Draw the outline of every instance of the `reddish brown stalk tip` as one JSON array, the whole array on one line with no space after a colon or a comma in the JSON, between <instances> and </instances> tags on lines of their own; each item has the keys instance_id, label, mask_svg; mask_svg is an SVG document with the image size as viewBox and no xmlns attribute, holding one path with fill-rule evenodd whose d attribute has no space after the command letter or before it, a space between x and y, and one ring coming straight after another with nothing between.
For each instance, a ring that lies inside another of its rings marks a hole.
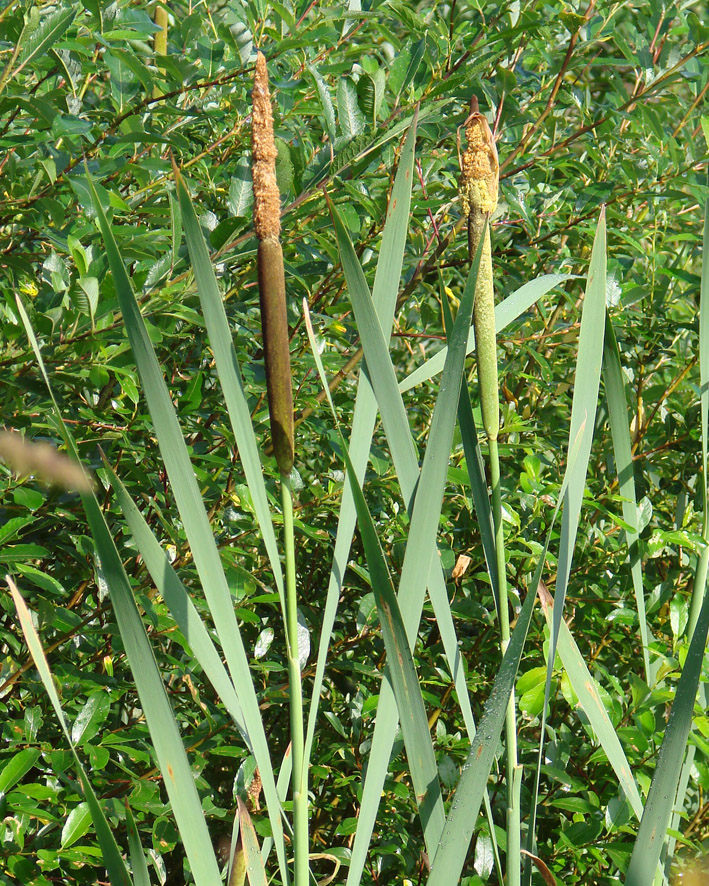
<instances>
[{"instance_id":1,"label":"reddish brown stalk tip","mask_svg":"<svg viewBox=\"0 0 709 886\"><path fill-rule=\"evenodd\" d=\"M252 171L254 202L254 224L257 237L261 240L270 238L278 239L280 235L280 196L276 179L275 166L277 155L274 139L272 108L268 84L268 75L265 56L260 51L257 56L252 99L253 103L252 120Z\"/></svg>"}]
</instances>

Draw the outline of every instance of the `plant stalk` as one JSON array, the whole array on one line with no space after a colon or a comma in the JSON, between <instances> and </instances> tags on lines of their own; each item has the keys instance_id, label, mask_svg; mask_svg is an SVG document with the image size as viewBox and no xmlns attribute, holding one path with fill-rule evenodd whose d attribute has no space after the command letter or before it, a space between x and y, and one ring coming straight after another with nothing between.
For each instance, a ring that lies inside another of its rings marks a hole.
<instances>
[{"instance_id":1,"label":"plant stalk","mask_svg":"<svg viewBox=\"0 0 709 886\"><path fill-rule=\"evenodd\" d=\"M281 480L285 565L286 605L286 632L289 684L292 771L291 776L293 807L294 849L294 886L309 886L308 779L304 756L304 735L303 700L299 654L296 579L295 563L292 489L289 475L281 472Z\"/></svg>"},{"instance_id":2,"label":"plant stalk","mask_svg":"<svg viewBox=\"0 0 709 886\"><path fill-rule=\"evenodd\" d=\"M476 343L476 357L483 427L488 439L493 518L497 567L501 650L504 657L510 638L509 608L506 578L506 559L502 513L498 439L500 418L492 259L489 219L497 204L499 167L494 138L484 116L479 113L477 99L471 100L471 112L466 122L467 147L462 159L461 197L468 224L469 259L472 263L482 239L482 247L476 285L473 319ZM520 802L522 770L518 763L515 695L513 687L506 712L507 855L506 886L519 886L521 878L521 825Z\"/></svg>"}]
</instances>

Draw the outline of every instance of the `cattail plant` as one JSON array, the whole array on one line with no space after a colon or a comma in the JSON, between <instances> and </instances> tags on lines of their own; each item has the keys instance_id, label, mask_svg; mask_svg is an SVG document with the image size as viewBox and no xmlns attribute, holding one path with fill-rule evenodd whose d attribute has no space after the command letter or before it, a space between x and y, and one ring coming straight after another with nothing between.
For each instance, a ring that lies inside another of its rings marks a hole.
<instances>
[{"instance_id":1,"label":"cattail plant","mask_svg":"<svg viewBox=\"0 0 709 886\"><path fill-rule=\"evenodd\" d=\"M259 52L257 58L253 94L252 135L252 172L254 199L254 227L259 242L257 260L264 356L273 451L281 475L286 575L286 636L290 692L292 779L294 822L295 886L307 886L309 877L307 771L304 753L303 703L300 671L293 529L293 508L290 475L294 460L294 428L288 327L283 256L280 240L280 196L275 172L276 150L273 131L273 119L265 56Z\"/></svg>"},{"instance_id":2,"label":"cattail plant","mask_svg":"<svg viewBox=\"0 0 709 886\"><path fill-rule=\"evenodd\" d=\"M497 359L491 241L489 220L497 205L499 182L499 163L494 137L486 119L479 111L477 98L473 95L470 112L465 125L467 146L461 159L460 197L467 222L469 257L472 263L477 251L481 249L473 312L473 322L476 346L476 358L483 427L488 440L492 502L498 582L499 615L502 653L506 651L510 637L510 626L505 573L506 563L502 518L498 440L500 415L499 408ZM507 882L510 886L519 883L520 833L520 799L521 771L517 762L517 744L514 690L508 705L506 724L507 782Z\"/></svg>"}]
</instances>

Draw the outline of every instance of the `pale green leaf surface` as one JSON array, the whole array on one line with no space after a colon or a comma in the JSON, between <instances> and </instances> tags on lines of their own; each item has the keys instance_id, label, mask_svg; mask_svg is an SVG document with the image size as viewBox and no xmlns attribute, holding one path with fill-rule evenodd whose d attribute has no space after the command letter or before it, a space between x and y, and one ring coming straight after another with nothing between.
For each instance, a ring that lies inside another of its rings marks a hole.
<instances>
[{"instance_id":1,"label":"pale green leaf surface","mask_svg":"<svg viewBox=\"0 0 709 886\"><path fill-rule=\"evenodd\" d=\"M31 615L23 599L11 578L7 577L11 595L17 611L23 633L29 650L74 758L86 803L92 818L108 875L112 886L130 886L131 880L112 831L100 806L92 786L75 749L41 642L32 622ZM4 785L3 791L13 783L10 778L3 778L0 783ZM29 329L29 321L22 307L23 320ZM15 765L12 774L21 772L21 766ZM36 749L28 749L34 753ZM5 776L5 769L1 775Z\"/></svg>"},{"instance_id":2,"label":"pale green leaf surface","mask_svg":"<svg viewBox=\"0 0 709 886\"><path fill-rule=\"evenodd\" d=\"M619 784L629 801L638 820L642 817L643 804L631 769L617 734L604 705L596 682L590 672L566 623L562 620L557 649L574 691L582 708L619 780ZM541 586L540 593L542 608L550 630L552 626L553 599L547 590Z\"/></svg>"},{"instance_id":3,"label":"pale green leaf surface","mask_svg":"<svg viewBox=\"0 0 709 886\"><path fill-rule=\"evenodd\" d=\"M153 420L160 448L204 590L240 700L260 770L271 769L271 764L255 692L251 679L246 655L236 620L230 593L194 474L171 400L111 229L99 201L96 197L94 203L128 336L143 385L144 392ZM210 868L217 866L210 845L209 853L202 846L202 855L211 857ZM193 838L181 828L184 840ZM139 677L136 667L132 666L135 677Z\"/></svg>"},{"instance_id":4,"label":"pale green leaf surface","mask_svg":"<svg viewBox=\"0 0 709 886\"><path fill-rule=\"evenodd\" d=\"M416 132L415 117L403 147L384 229L372 296L383 330L387 330L387 341L392 325L408 227ZM327 654L343 583L356 520L356 512L351 490L345 484L339 514L335 546L324 612L305 743L305 759L309 762L326 664ZM377 407L375 395L366 373L362 373L359 380L352 418L349 453L360 485L364 476L376 419Z\"/></svg>"},{"instance_id":5,"label":"pale green leaf surface","mask_svg":"<svg viewBox=\"0 0 709 886\"><path fill-rule=\"evenodd\" d=\"M650 684L649 635L646 614L639 546L637 501L627 408L626 392L622 372L619 348L611 320L606 318L606 334L603 359L605 391L620 493L623 499L622 506L623 519L630 528L625 534L636 601L646 679Z\"/></svg>"},{"instance_id":6,"label":"pale green leaf surface","mask_svg":"<svg viewBox=\"0 0 709 886\"><path fill-rule=\"evenodd\" d=\"M133 874L134 886L150 886L150 878L145 855L141 845L139 835L133 815L126 799L125 805L126 825L129 848L129 852L131 867Z\"/></svg>"},{"instance_id":7,"label":"pale green leaf surface","mask_svg":"<svg viewBox=\"0 0 709 886\"><path fill-rule=\"evenodd\" d=\"M429 852L435 848L435 842L431 842L431 835L441 832L444 819L443 808L435 756L422 696L401 612L375 528L338 425L336 425L341 441L342 453L346 463L371 580L387 655L387 668L398 710L417 801ZM338 422L317 348L305 300L304 311L311 347L323 387L327 394L334 421Z\"/></svg>"},{"instance_id":8,"label":"pale green leaf surface","mask_svg":"<svg viewBox=\"0 0 709 886\"><path fill-rule=\"evenodd\" d=\"M191 649L252 752L250 740L239 701L233 685L215 647L186 590L145 520L120 480L106 462L106 468L123 515L134 537L147 569L181 630L190 645ZM273 774L269 769L261 772L262 783L273 832L282 833L280 800Z\"/></svg>"},{"instance_id":9,"label":"pale green leaf surface","mask_svg":"<svg viewBox=\"0 0 709 886\"><path fill-rule=\"evenodd\" d=\"M589 461L597 408L603 352L606 304L606 237L605 208L602 207L593 245L582 312L570 423L568 451L577 453L573 459L569 456L565 473L566 487L562 499L563 511L559 547L558 566L546 680L540 730L542 737L545 733L546 715L550 698L552 674L579 520ZM544 743L540 740L535 777L530 803L527 851L533 854L536 822L536 812ZM531 860L528 854L525 859L523 882L529 884L531 876Z\"/></svg>"},{"instance_id":10,"label":"pale green leaf surface","mask_svg":"<svg viewBox=\"0 0 709 886\"><path fill-rule=\"evenodd\" d=\"M520 613L490 695L485 705L484 713L462 770L460 778L437 850L433 858L427 886L454 886L458 884L474 830L490 772L498 746L500 733L503 726L510 695L516 677L534 606L535 594L529 591Z\"/></svg>"},{"instance_id":11,"label":"pale green leaf surface","mask_svg":"<svg viewBox=\"0 0 709 886\"><path fill-rule=\"evenodd\" d=\"M238 797L238 808L239 826L246 865L246 870L250 886L267 886L268 881L259 849L257 835L249 812L242 800Z\"/></svg>"},{"instance_id":12,"label":"pale green leaf surface","mask_svg":"<svg viewBox=\"0 0 709 886\"><path fill-rule=\"evenodd\" d=\"M374 387L404 500L410 510L419 475L416 452L387 346L376 316L362 270L346 231L337 214L332 212L342 261L365 352L368 376ZM358 883L365 860L398 723L397 712L387 681L382 684L372 747L368 763L357 829L348 878L348 884ZM467 692L440 562L434 557L429 563L429 570L416 575L416 582L401 583L404 596L400 601L408 635L413 641L418 627L426 582L419 588L419 581L428 575L429 590L468 730L474 735L474 725ZM477 267L476 261L468 282L473 288ZM409 592L420 597L420 602L408 598ZM447 466L449 448L444 460ZM371 362L375 370L368 370ZM459 382L455 392L457 401Z\"/></svg>"},{"instance_id":13,"label":"pale green leaf surface","mask_svg":"<svg viewBox=\"0 0 709 886\"><path fill-rule=\"evenodd\" d=\"M563 274L547 274L526 283L495 307L495 319L496 329L499 333L550 290L566 280L573 279L575 275ZM398 386L402 393L433 377L442 371L446 358L447 346L444 346L441 350L410 374ZM466 354L471 354L475 348L474 330L471 326L468 336Z\"/></svg>"},{"instance_id":14,"label":"pale green leaf surface","mask_svg":"<svg viewBox=\"0 0 709 886\"><path fill-rule=\"evenodd\" d=\"M282 608L284 605L281 562L268 504L260 459L240 370L226 313L203 235L186 185L179 171L175 168L176 185L186 238L206 326L216 362L217 372L252 500L278 589Z\"/></svg>"}]
</instances>

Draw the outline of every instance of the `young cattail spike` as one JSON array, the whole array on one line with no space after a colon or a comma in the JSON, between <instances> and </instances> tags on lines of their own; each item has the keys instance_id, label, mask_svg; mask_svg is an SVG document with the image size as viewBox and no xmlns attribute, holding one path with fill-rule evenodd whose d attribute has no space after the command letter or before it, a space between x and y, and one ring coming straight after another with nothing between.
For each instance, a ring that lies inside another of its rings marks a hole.
<instances>
[{"instance_id":1,"label":"young cattail spike","mask_svg":"<svg viewBox=\"0 0 709 886\"><path fill-rule=\"evenodd\" d=\"M484 231L481 257L476 284L473 319L476 342L476 353L483 425L489 439L496 440L499 432L499 406L493 276L489 222L490 215L497 206L499 179L499 164L494 138L486 119L478 110L477 98L471 99L471 112L466 122L467 147L461 160L460 197L468 223L469 256L472 262Z\"/></svg>"},{"instance_id":2,"label":"young cattail spike","mask_svg":"<svg viewBox=\"0 0 709 886\"><path fill-rule=\"evenodd\" d=\"M275 170L277 152L274 141L272 113L265 56L259 52L257 58L253 97L252 132L252 173L254 200L254 226L259 242L257 260L263 341L268 399L273 450L280 470L283 474L290 474L294 459L294 430L289 341L283 257L280 241L280 199Z\"/></svg>"},{"instance_id":3,"label":"young cattail spike","mask_svg":"<svg viewBox=\"0 0 709 886\"><path fill-rule=\"evenodd\" d=\"M462 157L460 191L464 212L467 217L473 208L484 214L490 214L496 209L498 198L499 174L498 156L494 138L486 118L479 112L477 100L474 96L471 102L471 112L466 121L465 128L467 147Z\"/></svg>"}]
</instances>

